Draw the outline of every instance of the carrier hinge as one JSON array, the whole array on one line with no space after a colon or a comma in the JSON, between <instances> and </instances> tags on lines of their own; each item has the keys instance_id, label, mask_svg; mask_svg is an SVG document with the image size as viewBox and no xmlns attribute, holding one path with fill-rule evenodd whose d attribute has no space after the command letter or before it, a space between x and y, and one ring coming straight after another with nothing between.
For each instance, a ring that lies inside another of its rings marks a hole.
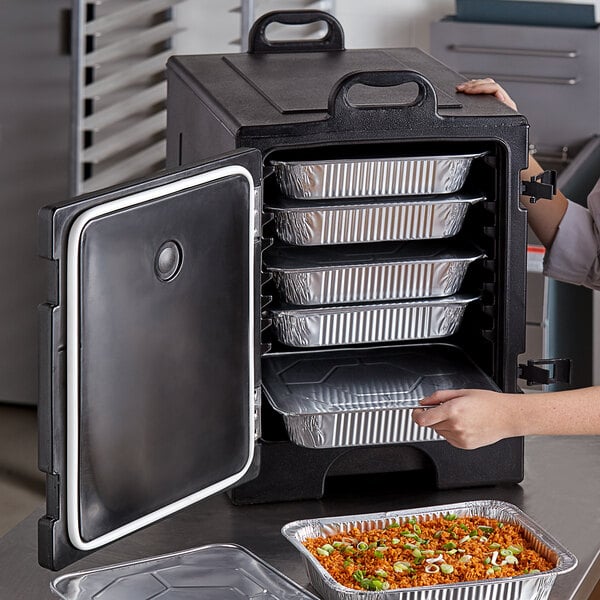
<instances>
[{"instance_id":1,"label":"carrier hinge","mask_svg":"<svg viewBox=\"0 0 600 600\"><path fill-rule=\"evenodd\" d=\"M261 436L261 409L262 399L261 388L257 387L254 391L254 440L255 442L259 440Z\"/></svg>"},{"instance_id":2,"label":"carrier hinge","mask_svg":"<svg viewBox=\"0 0 600 600\"><path fill-rule=\"evenodd\" d=\"M571 359L541 359L539 360L528 360L526 365L519 363L519 371L518 378L526 380L528 386L539 384L571 383L571 367L572 363ZM542 368L543 365L550 368Z\"/></svg>"},{"instance_id":3,"label":"carrier hinge","mask_svg":"<svg viewBox=\"0 0 600 600\"><path fill-rule=\"evenodd\" d=\"M530 196L529 201L534 204L539 198L550 199L555 195L557 188L557 172L554 170L546 170L539 174L531 177L530 181L521 181L521 195Z\"/></svg>"},{"instance_id":4,"label":"carrier hinge","mask_svg":"<svg viewBox=\"0 0 600 600\"><path fill-rule=\"evenodd\" d=\"M262 224L261 220L262 216L262 186L254 188L254 230L253 234L255 239L260 239L262 230Z\"/></svg>"}]
</instances>

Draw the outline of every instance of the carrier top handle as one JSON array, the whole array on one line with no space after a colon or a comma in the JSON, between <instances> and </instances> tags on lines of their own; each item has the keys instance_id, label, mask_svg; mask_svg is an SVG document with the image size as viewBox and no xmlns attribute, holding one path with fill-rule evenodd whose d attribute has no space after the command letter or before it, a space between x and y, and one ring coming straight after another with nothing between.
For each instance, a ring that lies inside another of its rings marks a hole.
<instances>
[{"instance_id":1,"label":"carrier top handle","mask_svg":"<svg viewBox=\"0 0 600 600\"><path fill-rule=\"evenodd\" d=\"M339 51L344 50L344 33L340 22L329 13L323 11L309 10L291 10L289 11L275 11L264 14L254 23L249 33L248 46L248 53L279 53ZM328 29L324 37L312 40L295 40L273 41L266 38L266 29L272 23L277 23L289 25L306 25L320 22L324 22Z\"/></svg>"}]
</instances>

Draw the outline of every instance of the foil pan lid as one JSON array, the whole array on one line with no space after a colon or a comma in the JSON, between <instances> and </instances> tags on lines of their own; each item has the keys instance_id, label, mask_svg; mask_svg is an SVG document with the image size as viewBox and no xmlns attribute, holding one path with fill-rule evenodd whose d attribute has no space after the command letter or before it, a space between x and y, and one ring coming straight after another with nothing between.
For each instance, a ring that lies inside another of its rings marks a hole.
<instances>
[{"instance_id":1,"label":"foil pan lid","mask_svg":"<svg viewBox=\"0 0 600 600\"><path fill-rule=\"evenodd\" d=\"M235 598L239 600L261 598L276 600L318 600L316 597L243 547L232 544L215 544L175 553L60 576L51 583L51 590L63 600L147 600L164 596L173 597L178 593L187 598Z\"/></svg>"}]
</instances>

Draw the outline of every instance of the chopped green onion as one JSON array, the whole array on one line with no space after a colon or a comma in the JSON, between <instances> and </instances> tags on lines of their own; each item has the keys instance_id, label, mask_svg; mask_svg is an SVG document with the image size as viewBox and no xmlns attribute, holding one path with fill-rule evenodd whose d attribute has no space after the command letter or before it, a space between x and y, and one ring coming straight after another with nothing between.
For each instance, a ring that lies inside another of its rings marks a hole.
<instances>
[{"instance_id":1,"label":"chopped green onion","mask_svg":"<svg viewBox=\"0 0 600 600\"><path fill-rule=\"evenodd\" d=\"M464 544L466 542L471 540L471 537L468 535L465 536L459 540L459 544Z\"/></svg>"},{"instance_id":2,"label":"chopped green onion","mask_svg":"<svg viewBox=\"0 0 600 600\"><path fill-rule=\"evenodd\" d=\"M493 565L492 568L493 571L496 572L500 571L501 570L501 566L497 565Z\"/></svg>"},{"instance_id":3,"label":"chopped green onion","mask_svg":"<svg viewBox=\"0 0 600 600\"><path fill-rule=\"evenodd\" d=\"M517 557L511 554L507 556L506 557L503 562L507 564L518 564L518 562L519 562Z\"/></svg>"},{"instance_id":4,"label":"chopped green onion","mask_svg":"<svg viewBox=\"0 0 600 600\"><path fill-rule=\"evenodd\" d=\"M353 559L349 558L343 562L343 566L346 567L350 566L350 565L354 564L354 563Z\"/></svg>"},{"instance_id":5,"label":"chopped green onion","mask_svg":"<svg viewBox=\"0 0 600 600\"><path fill-rule=\"evenodd\" d=\"M451 541L442 545L442 548L445 550L449 550L456 549L457 547L456 543L455 543Z\"/></svg>"},{"instance_id":6,"label":"chopped green onion","mask_svg":"<svg viewBox=\"0 0 600 600\"><path fill-rule=\"evenodd\" d=\"M329 552L320 547L319 546L316 550L317 553L321 556L329 556Z\"/></svg>"},{"instance_id":7,"label":"chopped green onion","mask_svg":"<svg viewBox=\"0 0 600 600\"><path fill-rule=\"evenodd\" d=\"M356 570L353 574L353 578L357 581L359 582L363 580L365 575L364 571L360 570Z\"/></svg>"},{"instance_id":8,"label":"chopped green onion","mask_svg":"<svg viewBox=\"0 0 600 600\"><path fill-rule=\"evenodd\" d=\"M514 545L510 545L507 549L511 551L512 554L518 554L522 552L523 548L519 546Z\"/></svg>"},{"instance_id":9,"label":"chopped green onion","mask_svg":"<svg viewBox=\"0 0 600 600\"><path fill-rule=\"evenodd\" d=\"M330 554L335 550L334 546L333 546L330 544L324 544L321 548L326 551Z\"/></svg>"},{"instance_id":10,"label":"chopped green onion","mask_svg":"<svg viewBox=\"0 0 600 600\"><path fill-rule=\"evenodd\" d=\"M417 546L414 544L409 543L405 543L403 546L404 549L408 549L413 550L417 549Z\"/></svg>"},{"instance_id":11,"label":"chopped green onion","mask_svg":"<svg viewBox=\"0 0 600 600\"><path fill-rule=\"evenodd\" d=\"M493 532L493 528L492 527L480 525L478 528L482 531L487 534L489 534Z\"/></svg>"},{"instance_id":12,"label":"chopped green onion","mask_svg":"<svg viewBox=\"0 0 600 600\"><path fill-rule=\"evenodd\" d=\"M428 564L425 568L425 572L428 573L435 573L439 572L440 568L437 565L433 564Z\"/></svg>"},{"instance_id":13,"label":"chopped green onion","mask_svg":"<svg viewBox=\"0 0 600 600\"><path fill-rule=\"evenodd\" d=\"M373 554L374 554L375 557L381 559L384 557L384 553L379 550L375 550Z\"/></svg>"},{"instance_id":14,"label":"chopped green onion","mask_svg":"<svg viewBox=\"0 0 600 600\"><path fill-rule=\"evenodd\" d=\"M444 531L440 530L436 532L433 537L436 539L438 539L442 536L443 532Z\"/></svg>"},{"instance_id":15,"label":"chopped green onion","mask_svg":"<svg viewBox=\"0 0 600 600\"><path fill-rule=\"evenodd\" d=\"M500 555L506 557L510 555L512 555L512 551L507 548L503 548L499 550L500 554Z\"/></svg>"},{"instance_id":16,"label":"chopped green onion","mask_svg":"<svg viewBox=\"0 0 600 600\"><path fill-rule=\"evenodd\" d=\"M442 563L440 567L441 571L445 574L449 574L453 572L454 571L454 567L451 565L446 563Z\"/></svg>"},{"instance_id":17,"label":"chopped green onion","mask_svg":"<svg viewBox=\"0 0 600 600\"><path fill-rule=\"evenodd\" d=\"M393 522L386 525L386 529L399 528L400 526L401 525L397 522Z\"/></svg>"},{"instance_id":18,"label":"chopped green onion","mask_svg":"<svg viewBox=\"0 0 600 600\"><path fill-rule=\"evenodd\" d=\"M393 564L393 568L395 572L404 572L409 571L410 567L410 563L406 561L398 561Z\"/></svg>"},{"instance_id":19,"label":"chopped green onion","mask_svg":"<svg viewBox=\"0 0 600 600\"><path fill-rule=\"evenodd\" d=\"M343 542L339 541L334 541L333 544L332 544L335 549L339 549L341 547L346 545Z\"/></svg>"},{"instance_id":20,"label":"chopped green onion","mask_svg":"<svg viewBox=\"0 0 600 600\"><path fill-rule=\"evenodd\" d=\"M392 538L391 543L392 541L392 544L396 545L401 542L400 541L400 540L401 539L393 537L395 538Z\"/></svg>"},{"instance_id":21,"label":"chopped green onion","mask_svg":"<svg viewBox=\"0 0 600 600\"><path fill-rule=\"evenodd\" d=\"M367 550L369 546L368 545L366 542L362 542L362 541L357 544L357 549L361 551Z\"/></svg>"},{"instance_id":22,"label":"chopped green onion","mask_svg":"<svg viewBox=\"0 0 600 600\"><path fill-rule=\"evenodd\" d=\"M387 572L385 570L381 569L377 569L375 572L375 575L382 578L387 578L388 576Z\"/></svg>"},{"instance_id":23,"label":"chopped green onion","mask_svg":"<svg viewBox=\"0 0 600 600\"><path fill-rule=\"evenodd\" d=\"M412 553L415 558L423 558L423 554L421 550L418 548L414 548L416 549L413 549Z\"/></svg>"},{"instance_id":24,"label":"chopped green onion","mask_svg":"<svg viewBox=\"0 0 600 600\"><path fill-rule=\"evenodd\" d=\"M497 549L501 548L501 545L499 543L493 542L495 543L491 543L489 546L490 549Z\"/></svg>"},{"instance_id":25,"label":"chopped green onion","mask_svg":"<svg viewBox=\"0 0 600 600\"><path fill-rule=\"evenodd\" d=\"M461 563L465 563L469 562L472 558L472 555L466 554L464 554L464 555L460 557L459 562Z\"/></svg>"},{"instance_id":26,"label":"chopped green onion","mask_svg":"<svg viewBox=\"0 0 600 600\"><path fill-rule=\"evenodd\" d=\"M417 524L417 519L414 517L412 517L408 519L408 523L413 524L413 526L416 522Z\"/></svg>"},{"instance_id":27,"label":"chopped green onion","mask_svg":"<svg viewBox=\"0 0 600 600\"><path fill-rule=\"evenodd\" d=\"M419 525L415 523L413 527L414 532L418 534L422 533L421 532L421 529Z\"/></svg>"},{"instance_id":28,"label":"chopped green onion","mask_svg":"<svg viewBox=\"0 0 600 600\"><path fill-rule=\"evenodd\" d=\"M486 570L486 575L488 575L489 576L494 574L494 569L491 567Z\"/></svg>"},{"instance_id":29,"label":"chopped green onion","mask_svg":"<svg viewBox=\"0 0 600 600\"><path fill-rule=\"evenodd\" d=\"M491 558L490 557L486 557L483 562L485 563L483 564L490 564L491 560Z\"/></svg>"},{"instance_id":30,"label":"chopped green onion","mask_svg":"<svg viewBox=\"0 0 600 600\"><path fill-rule=\"evenodd\" d=\"M457 515L454 513L448 513L443 517L445 520L452 521L457 519Z\"/></svg>"}]
</instances>

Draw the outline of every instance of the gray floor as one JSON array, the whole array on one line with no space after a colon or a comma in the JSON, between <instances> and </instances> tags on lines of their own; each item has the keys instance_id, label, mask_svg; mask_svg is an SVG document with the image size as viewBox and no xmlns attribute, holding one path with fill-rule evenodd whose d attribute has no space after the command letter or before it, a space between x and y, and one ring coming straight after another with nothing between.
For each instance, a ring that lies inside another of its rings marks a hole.
<instances>
[{"instance_id":1,"label":"gray floor","mask_svg":"<svg viewBox=\"0 0 600 600\"><path fill-rule=\"evenodd\" d=\"M36 408L27 406L0 404L0 536L1 536L44 503L44 477L37 467L37 424Z\"/></svg>"}]
</instances>

